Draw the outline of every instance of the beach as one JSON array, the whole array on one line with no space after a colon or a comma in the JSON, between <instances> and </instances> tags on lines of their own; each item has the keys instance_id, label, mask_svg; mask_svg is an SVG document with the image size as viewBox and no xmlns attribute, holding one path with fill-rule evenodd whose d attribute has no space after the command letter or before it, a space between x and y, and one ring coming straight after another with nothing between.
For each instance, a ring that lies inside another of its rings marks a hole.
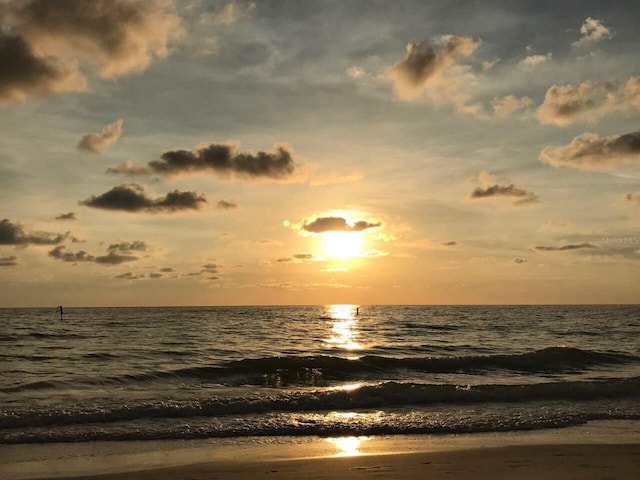
<instances>
[{"instance_id":1,"label":"beach","mask_svg":"<svg viewBox=\"0 0 640 480\"><path fill-rule=\"evenodd\" d=\"M22 460L0 465L1 476L8 480L44 479L162 480L325 479L484 479L572 479L636 479L640 470L640 422L606 421L568 429L496 434L360 437L344 437L292 439L273 438L238 441L158 442L102 442L68 445L57 444L46 447L8 446L3 455L11 454Z\"/></svg>"}]
</instances>

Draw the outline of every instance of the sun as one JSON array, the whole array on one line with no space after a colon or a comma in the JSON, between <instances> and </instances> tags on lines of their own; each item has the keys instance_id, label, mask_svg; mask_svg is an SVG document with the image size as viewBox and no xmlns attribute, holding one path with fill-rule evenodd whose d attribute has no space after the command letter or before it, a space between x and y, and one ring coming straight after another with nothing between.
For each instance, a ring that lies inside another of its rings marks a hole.
<instances>
[{"instance_id":1,"label":"sun","mask_svg":"<svg viewBox=\"0 0 640 480\"><path fill-rule=\"evenodd\" d=\"M347 260L360 255L362 251L364 243L364 238L361 232L325 232L322 236L322 243L325 254L331 259Z\"/></svg>"}]
</instances>

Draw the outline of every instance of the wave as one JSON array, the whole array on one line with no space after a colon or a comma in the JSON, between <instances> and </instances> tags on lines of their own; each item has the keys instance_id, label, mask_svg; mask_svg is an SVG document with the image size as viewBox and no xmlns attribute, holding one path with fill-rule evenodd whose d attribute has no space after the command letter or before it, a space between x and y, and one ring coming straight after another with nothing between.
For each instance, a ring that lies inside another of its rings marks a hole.
<instances>
[{"instance_id":1,"label":"wave","mask_svg":"<svg viewBox=\"0 0 640 480\"><path fill-rule=\"evenodd\" d=\"M436 357L408 357L400 358L372 355L368 355L355 359L349 359L332 356L300 356L266 357L233 361L219 366L190 367L167 372L144 373L133 377L137 379L147 379L163 377L195 378L223 383L231 381L274 386L285 386L289 384L322 385L327 382L372 379L384 379L402 372L441 373L479 373L492 370L498 370L531 373L558 373L583 370L600 366L640 363L640 358L626 354L596 352L564 347L551 347L532 352L516 354Z\"/></svg>"},{"instance_id":2,"label":"wave","mask_svg":"<svg viewBox=\"0 0 640 480\"><path fill-rule=\"evenodd\" d=\"M608 365L639 364L640 357L618 353L596 352L564 347L551 347L531 352L515 354L429 357L393 357L369 355L354 359L323 355L317 356L295 356L267 357L237 360L211 366L193 366L171 370L150 371L110 377L75 379L58 382L50 382L51 388L75 386L79 388L115 384L130 384L168 380L181 381L194 380L232 386L247 385L277 387L285 387L293 385L316 386L326 386L337 382L360 381L384 381L392 379L410 379L415 373L426 374L475 374L493 371L510 371L515 373L536 374L572 373ZM1 393L13 393L45 388L42 381L1 388ZM85 359L108 360L116 357L108 353L85 354Z\"/></svg>"},{"instance_id":3,"label":"wave","mask_svg":"<svg viewBox=\"0 0 640 480\"><path fill-rule=\"evenodd\" d=\"M350 411L356 409L436 405L464 405L488 403L500 404L545 401L572 401L583 402L596 400L629 398L640 399L640 377L614 380L561 382L524 385L486 385L470 386L390 382L365 386L353 390L331 389L274 392L270 395L251 395L230 398L216 397L185 401L142 402L138 403L130 401L120 406L76 407L70 406L62 410L25 411L0 412L0 428L48 427L52 426L129 421L147 418L185 418L214 417L284 412Z\"/></svg>"}]
</instances>

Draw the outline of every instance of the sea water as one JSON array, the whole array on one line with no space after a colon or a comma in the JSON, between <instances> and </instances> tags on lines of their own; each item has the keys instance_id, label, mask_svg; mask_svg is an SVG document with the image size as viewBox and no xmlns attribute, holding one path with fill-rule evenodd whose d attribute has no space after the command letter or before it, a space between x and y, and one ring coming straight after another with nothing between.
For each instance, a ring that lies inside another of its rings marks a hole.
<instances>
[{"instance_id":1,"label":"sea water","mask_svg":"<svg viewBox=\"0 0 640 480\"><path fill-rule=\"evenodd\" d=\"M51 309L0 309L0 444L32 443L274 436L468 433L559 428L606 419L640 419L640 306L403 306L329 305L323 306L148 308L66 308L63 320Z\"/></svg>"}]
</instances>

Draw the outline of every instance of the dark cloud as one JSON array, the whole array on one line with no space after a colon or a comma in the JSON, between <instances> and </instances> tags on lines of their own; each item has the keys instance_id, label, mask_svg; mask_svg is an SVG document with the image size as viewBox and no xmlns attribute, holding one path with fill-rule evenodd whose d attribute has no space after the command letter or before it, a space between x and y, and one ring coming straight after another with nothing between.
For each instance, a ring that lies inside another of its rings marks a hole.
<instances>
[{"instance_id":1,"label":"dark cloud","mask_svg":"<svg viewBox=\"0 0 640 480\"><path fill-rule=\"evenodd\" d=\"M516 205L521 205L529 203L534 203L539 201L539 199L534 193L512 184L505 186L496 184L486 187L478 187L470 193L470 198L475 199L497 197L508 197L514 199L513 204Z\"/></svg>"},{"instance_id":2,"label":"dark cloud","mask_svg":"<svg viewBox=\"0 0 640 480\"><path fill-rule=\"evenodd\" d=\"M152 172L165 176L172 176L199 173L211 173L223 178L231 178L236 176L251 179L259 179L263 178L281 180L289 179L294 176L298 167L293 157L293 152L287 144L275 144L275 152L240 152L236 145L212 143L209 144L201 145L191 150L176 150L164 152L161 156L161 160L149 162L148 167Z\"/></svg>"},{"instance_id":3,"label":"dark cloud","mask_svg":"<svg viewBox=\"0 0 640 480\"><path fill-rule=\"evenodd\" d=\"M210 263L202 265L201 269L200 274L214 274L214 275L218 273L219 267L217 264L213 263ZM211 279L217 279L217 277L211 277Z\"/></svg>"},{"instance_id":4,"label":"dark cloud","mask_svg":"<svg viewBox=\"0 0 640 480\"><path fill-rule=\"evenodd\" d=\"M66 247L61 245L54 248L48 252L48 255L53 258L67 262L92 262L96 260L96 257L90 254L83 250L76 252L69 252L65 251Z\"/></svg>"},{"instance_id":5,"label":"dark cloud","mask_svg":"<svg viewBox=\"0 0 640 480\"><path fill-rule=\"evenodd\" d=\"M110 78L146 69L154 57L165 57L168 53L168 43L179 27L179 19L168 10L170 3L152 0L142 2L130 0L35 0L20 3L21 7L14 11L14 29L22 34L33 46L47 54L70 60L78 60L95 65L103 78Z\"/></svg>"},{"instance_id":6,"label":"dark cloud","mask_svg":"<svg viewBox=\"0 0 640 480\"><path fill-rule=\"evenodd\" d=\"M160 272L167 273L172 273L176 271L173 268L169 267L165 267L160 269Z\"/></svg>"},{"instance_id":7,"label":"dark cloud","mask_svg":"<svg viewBox=\"0 0 640 480\"><path fill-rule=\"evenodd\" d=\"M116 253L119 252L124 253L128 253L134 251L142 252L148 250L149 246L143 241L135 241L131 242L124 242L112 244L107 247L107 251Z\"/></svg>"},{"instance_id":8,"label":"dark cloud","mask_svg":"<svg viewBox=\"0 0 640 480\"><path fill-rule=\"evenodd\" d=\"M154 57L165 57L168 53L168 43L180 30L180 19L171 12L171 3L153 0L141 2L130 0L26 0L13 2L4 2L0 18L0 71L0 101L24 101L30 96L50 95L86 89L86 77L80 70L81 66L92 65L104 79L146 69Z\"/></svg>"},{"instance_id":9,"label":"dark cloud","mask_svg":"<svg viewBox=\"0 0 640 480\"><path fill-rule=\"evenodd\" d=\"M282 263L287 263L297 261L301 261L301 262L309 260L313 260L316 258L313 254L307 253L302 253L300 254L295 254L291 257L285 257L279 258L278 257L277 262Z\"/></svg>"},{"instance_id":10,"label":"dark cloud","mask_svg":"<svg viewBox=\"0 0 640 480\"><path fill-rule=\"evenodd\" d=\"M113 265L117 265L123 263L134 261L138 260L138 257L131 255L120 254L114 251L108 251L107 255L95 257L95 262L100 264Z\"/></svg>"},{"instance_id":11,"label":"dark cloud","mask_svg":"<svg viewBox=\"0 0 640 480\"><path fill-rule=\"evenodd\" d=\"M381 226L381 222L372 223L361 220L349 225L345 219L341 217L319 217L312 221L302 225L302 229L308 232L315 233L320 233L332 231L339 231L354 232L363 231L370 228L375 228Z\"/></svg>"},{"instance_id":12,"label":"dark cloud","mask_svg":"<svg viewBox=\"0 0 640 480\"><path fill-rule=\"evenodd\" d=\"M444 246L456 246L458 243L455 241L448 241L441 244Z\"/></svg>"},{"instance_id":13,"label":"dark cloud","mask_svg":"<svg viewBox=\"0 0 640 480\"><path fill-rule=\"evenodd\" d=\"M36 55L31 47L22 37L9 34L0 33L0 102L22 102L32 95L42 96L74 91L83 91L86 87L84 79L75 71L69 67L44 56Z\"/></svg>"},{"instance_id":14,"label":"dark cloud","mask_svg":"<svg viewBox=\"0 0 640 480\"><path fill-rule=\"evenodd\" d=\"M625 196L625 198L626 200L632 202L640 204L640 193L630 193Z\"/></svg>"},{"instance_id":15,"label":"dark cloud","mask_svg":"<svg viewBox=\"0 0 640 480\"><path fill-rule=\"evenodd\" d=\"M513 261L514 263L519 264L527 263L527 260L523 258L514 258Z\"/></svg>"},{"instance_id":16,"label":"dark cloud","mask_svg":"<svg viewBox=\"0 0 640 480\"><path fill-rule=\"evenodd\" d=\"M601 138L598 134L590 133L584 133L574 138L569 145L559 147L547 146L540 154L540 160L555 167L561 166L587 170L609 170L625 164L640 164L640 131Z\"/></svg>"},{"instance_id":17,"label":"dark cloud","mask_svg":"<svg viewBox=\"0 0 640 480\"><path fill-rule=\"evenodd\" d=\"M404 99L414 99L419 95L432 83L440 83L446 69L455 63L455 58L459 56L469 56L476 51L481 43L468 37L449 36L439 48L435 47L428 42L420 43L413 41L408 43L406 49L407 53L405 58L393 66L388 73L389 78L393 81L395 90L398 96Z\"/></svg>"},{"instance_id":18,"label":"dark cloud","mask_svg":"<svg viewBox=\"0 0 640 480\"><path fill-rule=\"evenodd\" d=\"M115 142L119 139L122 134L123 119L120 119L115 122L107 125L98 133L91 133L84 136L77 145L77 150L93 153L100 153L106 150Z\"/></svg>"},{"instance_id":19,"label":"dark cloud","mask_svg":"<svg viewBox=\"0 0 640 480\"><path fill-rule=\"evenodd\" d=\"M592 249L597 248L596 246L586 242L585 243L573 244L567 244L559 246L536 246L534 250L543 251L567 251L571 250Z\"/></svg>"},{"instance_id":20,"label":"dark cloud","mask_svg":"<svg viewBox=\"0 0 640 480\"><path fill-rule=\"evenodd\" d=\"M16 256L10 256L8 257L0 257L0 267L9 267L18 265L17 258Z\"/></svg>"},{"instance_id":21,"label":"dark cloud","mask_svg":"<svg viewBox=\"0 0 640 480\"><path fill-rule=\"evenodd\" d=\"M139 258L131 255L121 254L114 250L109 250L106 255L96 256L90 254L83 250L76 252L65 251L66 247L61 245L56 247L48 252L48 255L53 258L66 262L76 263L83 262L92 262L107 265L116 265L137 260Z\"/></svg>"},{"instance_id":22,"label":"dark cloud","mask_svg":"<svg viewBox=\"0 0 640 480\"><path fill-rule=\"evenodd\" d=\"M194 192L182 192L175 190L160 198L151 198L145 191L143 187L134 183L129 184L124 184L114 187L109 191L97 196L93 196L79 203L82 205L109 210L119 210L131 212L168 213L184 210L197 210L207 203L205 195Z\"/></svg>"},{"instance_id":23,"label":"dark cloud","mask_svg":"<svg viewBox=\"0 0 640 480\"><path fill-rule=\"evenodd\" d=\"M217 209L222 210L228 210L237 209L237 205L236 203L223 200L221 200L217 202L216 207Z\"/></svg>"},{"instance_id":24,"label":"dark cloud","mask_svg":"<svg viewBox=\"0 0 640 480\"><path fill-rule=\"evenodd\" d=\"M27 232L21 224L17 223L13 223L7 219L3 219L0 223L0 245L8 245L25 246L30 244L39 245L55 245L60 243L68 237L68 234L60 234L45 232Z\"/></svg>"},{"instance_id":25,"label":"dark cloud","mask_svg":"<svg viewBox=\"0 0 640 480\"><path fill-rule=\"evenodd\" d=\"M149 278L153 279L162 278L163 276L163 274L162 273L152 272L151 274L150 272Z\"/></svg>"},{"instance_id":26,"label":"dark cloud","mask_svg":"<svg viewBox=\"0 0 640 480\"><path fill-rule=\"evenodd\" d=\"M144 274L135 274L132 272L126 272L119 275L112 277L118 279L134 280L146 278Z\"/></svg>"},{"instance_id":27,"label":"dark cloud","mask_svg":"<svg viewBox=\"0 0 640 480\"><path fill-rule=\"evenodd\" d=\"M70 220L77 220L76 215L74 212L69 212L65 214L61 214L56 217L55 216L55 220L63 221Z\"/></svg>"}]
</instances>

